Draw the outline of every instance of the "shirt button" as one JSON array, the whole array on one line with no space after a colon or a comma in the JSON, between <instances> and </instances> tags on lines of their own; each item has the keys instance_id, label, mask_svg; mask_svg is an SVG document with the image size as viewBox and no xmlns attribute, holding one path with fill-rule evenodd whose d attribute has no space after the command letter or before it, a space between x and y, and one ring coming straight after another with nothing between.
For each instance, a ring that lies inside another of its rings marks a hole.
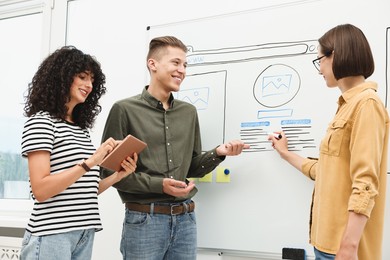
<instances>
[{"instance_id":1,"label":"shirt button","mask_svg":"<svg viewBox=\"0 0 390 260\"><path fill-rule=\"evenodd\" d=\"M366 190L368 191L370 189L369 186L366 186Z\"/></svg>"},{"instance_id":2,"label":"shirt button","mask_svg":"<svg viewBox=\"0 0 390 260\"><path fill-rule=\"evenodd\" d=\"M168 126L166 126L166 129L168 129Z\"/></svg>"},{"instance_id":3,"label":"shirt button","mask_svg":"<svg viewBox=\"0 0 390 260\"><path fill-rule=\"evenodd\" d=\"M172 162L171 158L169 161L170 162Z\"/></svg>"},{"instance_id":4,"label":"shirt button","mask_svg":"<svg viewBox=\"0 0 390 260\"><path fill-rule=\"evenodd\" d=\"M171 143L167 143L168 147L170 144Z\"/></svg>"},{"instance_id":5,"label":"shirt button","mask_svg":"<svg viewBox=\"0 0 390 260\"><path fill-rule=\"evenodd\" d=\"M204 168L203 164L201 167Z\"/></svg>"},{"instance_id":6,"label":"shirt button","mask_svg":"<svg viewBox=\"0 0 390 260\"><path fill-rule=\"evenodd\" d=\"M211 156L212 155L215 153L211 152Z\"/></svg>"}]
</instances>

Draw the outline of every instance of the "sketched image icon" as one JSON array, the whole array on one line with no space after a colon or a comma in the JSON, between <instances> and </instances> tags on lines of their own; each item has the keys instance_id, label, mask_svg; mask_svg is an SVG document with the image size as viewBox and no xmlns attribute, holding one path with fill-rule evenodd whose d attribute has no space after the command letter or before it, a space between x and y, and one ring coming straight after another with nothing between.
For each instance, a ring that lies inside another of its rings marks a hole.
<instances>
[{"instance_id":1,"label":"sketched image icon","mask_svg":"<svg viewBox=\"0 0 390 260\"><path fill-rule=\"evenodd\" d=\"M200 110L207 109L209 100L209 88L207 87L202 87L204 88L199 88L187 89L179 91L176 98L194 105L198 110Z\"/></svg>"},{"instance_id":2,"label":"sketched image icon","mask_svg":"<svg viewBox=\"0 0 390 260\"><path fill-rule=\"evenodd\" d=\"M288 65L284 64L273 64L268 66L259 74L254 83L253 89L253 93L254 97L258 103L266 107L270 108L274 108L282 106L290 102L296 96L299 91L301 83L300 77L297 71L292 67Z\"/></svg>"},{"instance_id":3,"label":"sketched image icon","mask_svg":"<svg viewBox=\"0 0 390 260\"><path fill-rule=\"evenodd\" d=\"M264 97L272 95L280 95L285 94L289 92L292 75L290 74L285 74L287 75L283 75L267 76L263 77L262 90L262 96Z\"/></svg>"}]
</instances>

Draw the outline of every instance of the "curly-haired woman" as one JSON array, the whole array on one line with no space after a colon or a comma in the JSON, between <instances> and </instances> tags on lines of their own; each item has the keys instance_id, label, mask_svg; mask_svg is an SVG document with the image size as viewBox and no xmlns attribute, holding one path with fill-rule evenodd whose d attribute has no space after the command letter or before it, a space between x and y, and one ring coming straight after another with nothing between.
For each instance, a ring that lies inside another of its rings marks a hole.
<instances>
[{"instance_id":1,"label":"curly-haired woman","mask_svg":"<svg viewBox=\"0 0 390 260\"><path fill-rule=\"evenodd\" d=\"M31 193L34 200L34 207L24 236L20 259L57 259L78 259L83 260L91 258L93 241L95 232L102 229L99 213L97 195L105 190L113 184L132 173L136 169L137 154L133 158L127 157L122 163L122 170L103 180L99 179L99 164L118 142L111 138L106 141L96 150L91 141L88 129L92 127L95 119L101 110L99 99L106 91L105 84L105 77L98 62L91 56L72 46L65 46L55 51L43 61L29 86L24 109L25 114L28 118L25 124L22 139L22 155L28 159Z\"/></svg>"}]
</instances>

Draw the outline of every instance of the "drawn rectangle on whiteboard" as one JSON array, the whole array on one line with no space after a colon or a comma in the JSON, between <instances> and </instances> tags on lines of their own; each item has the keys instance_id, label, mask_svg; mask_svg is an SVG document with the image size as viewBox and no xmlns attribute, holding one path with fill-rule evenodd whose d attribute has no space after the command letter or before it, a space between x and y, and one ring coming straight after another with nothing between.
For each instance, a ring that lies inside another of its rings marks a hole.
<instances>
[{"instance_id":1,"label":"drawn rectangle on whiteboard","mask_svg":"<svg viewBox=\"0 0 390 260\"><path fill-rule=\"evenodd\" d=\"M226 71L213 71L205 73L191 74L187 75L181 86L180 92L176 93L176 98L185 101L194 105L197 109L199 119L202 144L202 150L208 150L213 149L217 145L224 142L225 107L226 77ZM213 131L209 131L206 129L213 129ZM214 115L220 115L217 117Z\"/></svg>"},{"instance_id":2,"label":"drawn rectangle on whiteboard","mask_svg":"<svg viewBox=\"0 0 390 260\"><path fill-rule=\"evenodd\" d=\"M286 117L291 117L293 113L293 110L291 109L274 109L272 110L260 110L259 109L257 118L260 119L265 118L269 118Z\"/></svg>"}]
</instances>

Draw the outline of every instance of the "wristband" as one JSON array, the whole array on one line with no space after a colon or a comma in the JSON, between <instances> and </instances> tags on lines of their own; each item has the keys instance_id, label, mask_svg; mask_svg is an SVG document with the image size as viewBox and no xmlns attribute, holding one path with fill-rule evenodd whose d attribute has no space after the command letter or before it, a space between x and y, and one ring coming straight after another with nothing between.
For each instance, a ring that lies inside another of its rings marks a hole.
<instances>
[{"instance_id":1,"label":"wristband","mask_svg":"<svg viewBox=\"0 0 390 260\"><path fill-rule=\"evenodd\" d=\"M83 162L78 164L78 166L80 166L87 172L89 172L91 170L87 164L86 164L84 160Z\"/></svg>"}]
</instances>

